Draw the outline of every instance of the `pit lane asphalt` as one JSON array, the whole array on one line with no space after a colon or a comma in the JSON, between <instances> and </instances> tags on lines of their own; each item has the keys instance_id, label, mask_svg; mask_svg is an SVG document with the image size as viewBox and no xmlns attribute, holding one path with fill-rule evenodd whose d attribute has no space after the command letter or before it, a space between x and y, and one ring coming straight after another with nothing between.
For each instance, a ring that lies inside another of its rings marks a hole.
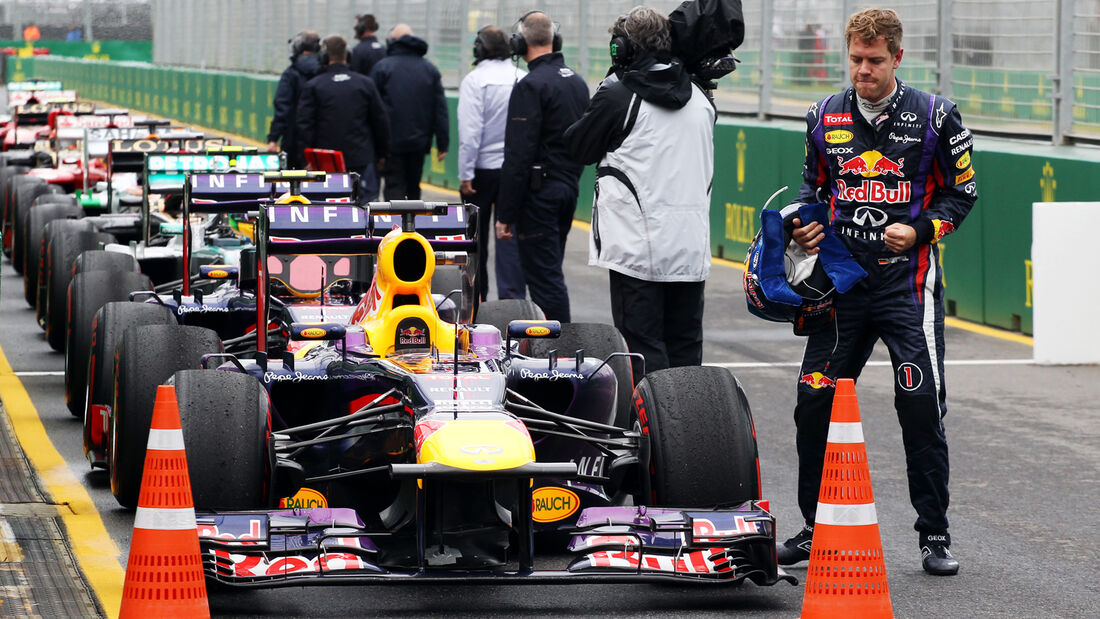
<instances>
[{"instance_id":1,"label":"pit lane asphalt","mask_svg":"<svg viewBox=\"0 0 1100 619\"><path fill-rule=\"evenodd\" d=\"M860 381L858 391L894 611L897 617L1091 617L1097 607L1100 545L1096 513L1100 497L1100 367L1041 367L1030 364L1031 346L949 326L947 333L947 378L950 411L945 420L952 454L951 517L955 553L963 566L958 577L928 577L920 569L899 429L892 410L892 378L887 355L880 345ZM733 611L747 617L795 617L801 608L803 588L780 584L773 587L714 587L669 585L465 586L429 584L294 588L247 591L210 591L211 610L215 616L359 616L374 615L492 617L537 616L715 616ZM787 326L759 321L745 311L738 268L716 263L707 284L704 361L729 367L743 383L752 406L759 443L764 493L778 519L781 540L796 532L800 524L796 502L792 412L802 343ZM0 347L30 396L54 446L92 498L125 566L133 516L115 503L104 471L90 471L81 451L81 424L64 408L63 355L50 351L21 296L22 280L4 260L0 301ZM570 235L565 269L575 321L610 322L606 271L586 266L587 232L579 225ZM787 570L804 582L804 564ZM453 194L435 193L425 199L454 199ZM707 458L707 454L684 454L684 458ZM561 567L560 556L549 567Z\"/></svg>"}]
</instances>

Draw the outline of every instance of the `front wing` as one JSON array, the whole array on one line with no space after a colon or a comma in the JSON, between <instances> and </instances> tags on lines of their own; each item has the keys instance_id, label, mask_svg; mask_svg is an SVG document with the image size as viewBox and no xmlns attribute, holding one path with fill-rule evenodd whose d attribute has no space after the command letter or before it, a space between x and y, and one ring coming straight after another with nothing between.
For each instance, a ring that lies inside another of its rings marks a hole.
<instances>
[{"instance_id":1,"label":"front wing","mask_svg":"<svg viewBox=\"0 0 1100 619\"><path fill-rule=\"evenodd\" d=\"M736 508L720 510L681 510L666 508L626 507L588 508L581 513L567 550L573 557L566 570L510 569L461 570L411 565L400 568L383 567L380 545L385 543L386 532L368 530L353 509L306 509L226 513L198 516L198 525L203 567L207 578L227 585L260 587L376 581L410 581L437 580L492 583L503 579L518 583L542 583L621 582L674 579L708 583L738 583L747 578L759 585L771 585L783 580L795 585L798 581L777 567L773 516L753 501Z\"/></svg>"}]
</instances>

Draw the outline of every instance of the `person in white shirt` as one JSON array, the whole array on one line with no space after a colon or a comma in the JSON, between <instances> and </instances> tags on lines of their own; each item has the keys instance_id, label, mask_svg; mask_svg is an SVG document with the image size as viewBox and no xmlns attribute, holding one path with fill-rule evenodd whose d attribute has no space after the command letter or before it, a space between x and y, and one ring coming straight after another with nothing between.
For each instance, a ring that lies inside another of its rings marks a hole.
<instances>
[{"instance_id":1,"label":"person in white shirt","mask_svg":"<svg viewBox=\"0 0 1100 619\"><path fill-rule=\"evenodd\" d=\"M511 51L504 34L499 28L489 25L478 31L473 48L475 69L462 79L457 111L459 126L459 171L460 189L463 199L478 206L478 263L477 286L481 300L488 300L488 246L504 157L504 145L508 106L513 85L527 73L510 62ZM495 269L498 299L525 299L526 287L516 242L514 238L495 241Z\"/></svg>"}]
</instances>

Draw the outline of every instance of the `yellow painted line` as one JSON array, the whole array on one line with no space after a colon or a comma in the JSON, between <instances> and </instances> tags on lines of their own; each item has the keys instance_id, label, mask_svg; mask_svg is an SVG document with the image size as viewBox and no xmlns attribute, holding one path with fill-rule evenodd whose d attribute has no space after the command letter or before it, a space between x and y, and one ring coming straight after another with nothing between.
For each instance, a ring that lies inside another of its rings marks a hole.
<instances>
[{"instance_id":1,"label":"yellow painted line","mask_svg":"<svg viewBox=\"0 0 1100 619\"><path fill-rule=\"evenodd\" d=\"M461 196L459 191L422 182L421 185L422 188L428 188L433 191L448 194L454 196Z\"/></svg>"},{"instance_id":2,"label":"yellow painted line","mask_svg":"<svg viewBox=\"0 0 1100 619\"><path fill-rule=\"evenodd\" d=\"M108 533L92 499L52 443L27 392L0 349L0 396L19 443L53 501L58 504L58 512L66 527L72 551L100 603L110 617L117 616L121 603L125 573L120 561L120 550Z\"/></svg>"},{"instance_id":3,"label":"yellow painted line","mask_svg":"<svg viewBox=\"0 0 1100 619\"><path fill-rule=\"evenodd\" d=\"M1025 335L967 321L954 317L945 317L945 325L962 329L970 332L1030 346L1034 345L1033 337Z\"/></svg>"}]
</instances>

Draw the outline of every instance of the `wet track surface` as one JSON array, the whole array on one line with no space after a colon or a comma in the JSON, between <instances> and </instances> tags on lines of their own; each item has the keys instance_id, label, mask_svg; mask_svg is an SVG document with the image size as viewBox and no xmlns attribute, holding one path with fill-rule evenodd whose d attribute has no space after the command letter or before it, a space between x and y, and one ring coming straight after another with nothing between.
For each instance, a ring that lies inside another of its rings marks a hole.
<instances>
[{"instance_id":1,"label":"wet track surface","mask_svg":"<svg viewBox=\"0 0 1100 619\"><path fill-rule=\"evenodd\" d=\"M949 413L945 420L952 456L952 547L962 566L959 576L942 579L922 573L907 490L899 427L893 411L892 375L884 348L877 350L859 383L858 392L894 610L897 617L1081 617L1093 615L1097 606L1100 546L1096 512L1100 496L1100 367L1039 367L1030 364L1031 346L949 327L947 334L947 377ZM801 606L803 587L649 585L514 586L501 584L468 586L420 584L210 591L211 610L215 616L359 616L370 615L502 617L527 616L710 616L734 612L746 617L795 617ZM744 310L740 271L728 265L715 265L707 286L704 360L727 367L742 381L752 405L759 442L764 493L778 519L781 539L795 533L801 524L796 504L793 408L802 341L785 326L753 318ZM28 392L52 441L94 500L125 564L133 514L116 506L103 471L90 471L82 456L80 422L66 411L63 392L63 355L50 351L21 295L22 282L4 260L0 301L0 347ZM585 266L587 231L576 227L570 236L566 272L576 322L610 322L606 271ZM803 581L806 564L787 570ZM562 567L564 559L554 556L546 567ZM707 459L705 452L683 457Z\"/></svg>"}]
</instances>

